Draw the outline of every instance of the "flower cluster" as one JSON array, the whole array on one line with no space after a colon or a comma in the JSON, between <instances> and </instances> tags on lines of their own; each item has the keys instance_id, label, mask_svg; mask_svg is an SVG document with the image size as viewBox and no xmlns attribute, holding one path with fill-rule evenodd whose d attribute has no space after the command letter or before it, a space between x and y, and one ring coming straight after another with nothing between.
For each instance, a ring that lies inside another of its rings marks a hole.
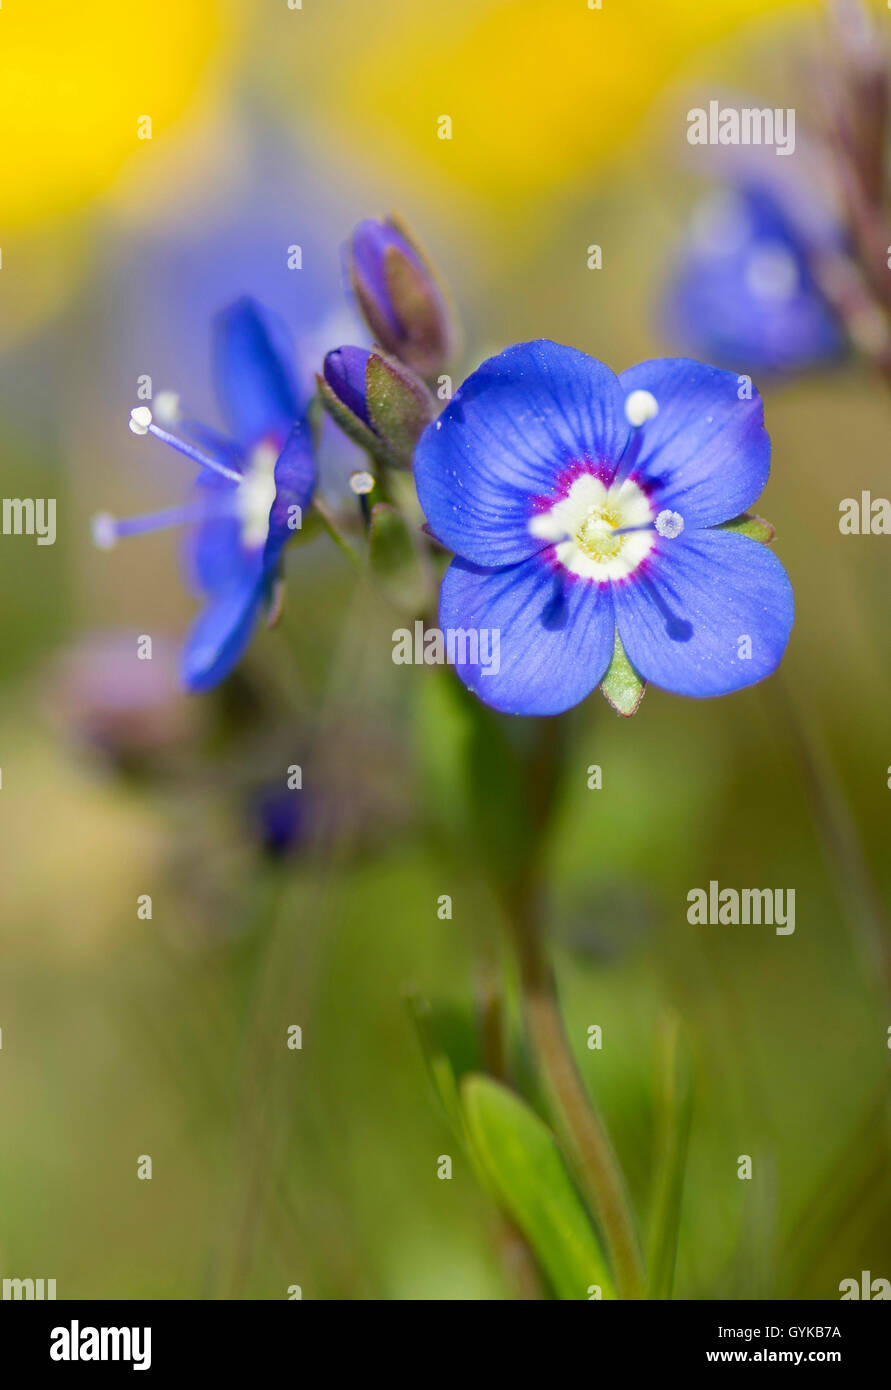
<instances>
[{"instance_id":1,"label":"flower cluster","mask_svg":"<svg viewBox=\"0 0 891 1390\"><path fill-rule=\"evenodd\" d=\"M371 465L357 486L365 526L384 520L392 537L398 519L389 470L412 467L425 526L407 552L435 541L455 554L442 582L439 619L444 630L497 632L501 653L498 671L473 664L474 643L465 644L457 675L489 705L513 714L553 715L581 701L620 665L641 692L646 681L692 697L723 694L758 681L775 669L788 641L794 611L786 574L745 515L767 482L770 448L760 398L746 379L684 358L645 362L620 375L579 351L543 340L510 347L471 373L438 418L429 385L448 363L454 336L445 300L426 259L401 224L392 219L360 223L347 249L348 280L376 341L372 348L344 345L329 351L317 380L319 399L339 426L367 451ZM189 574L206 604L185 644L180 673L188 690L205 690L223 678L241 657L260 613L273 605L284 548L313 499L316 471L307 403L297 387L281 324L252 301L242 300L220 315L215 328L215 370L227 436L186 418L168 394L131 412L133 432L154 435L198 465L195 495L190 503L154 517L123 521L100 515L93 530L99 544L177 521L193 523L187 550ZM327 527L338 538L337 524L323 511Z\"/></svg>"}]
</instances>

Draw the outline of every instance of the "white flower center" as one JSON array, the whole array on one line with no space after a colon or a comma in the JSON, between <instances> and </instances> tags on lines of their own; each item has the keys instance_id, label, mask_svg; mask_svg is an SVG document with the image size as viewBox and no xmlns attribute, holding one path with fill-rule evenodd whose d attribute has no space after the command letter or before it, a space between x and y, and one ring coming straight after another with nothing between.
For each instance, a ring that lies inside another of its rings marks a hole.
<instances>
[{"instance_id":1,"label":"white flower center","mask_svg":"<svg viewBox=\"0 0 891 1390\"><path fill-rule=\"evenodd\" d=\"M653 527L653 512L646 494L630 478L608 488L595 475L584 473L574 481L567 495L547 511L536 514L529 523L530 533L538 539L553 542L557 561L573 574L602 582L626 577L635 571L653 547L657 537Z\"/></svg>"},{"instance_id":2,"label":"white flower center","mask_svg":"<svg viewBox=\"0 0 891 1390\"><path fill-rule=\"evenodd\" d=\"M276 494L274 472L279 454L273 445L265 442L257 446L250 455L242 481L238 485L236 496L237 513L241 524L241 538L246 549L256 549L265 544L269 530L270 513Z\"/></svg>"}]
</instances>

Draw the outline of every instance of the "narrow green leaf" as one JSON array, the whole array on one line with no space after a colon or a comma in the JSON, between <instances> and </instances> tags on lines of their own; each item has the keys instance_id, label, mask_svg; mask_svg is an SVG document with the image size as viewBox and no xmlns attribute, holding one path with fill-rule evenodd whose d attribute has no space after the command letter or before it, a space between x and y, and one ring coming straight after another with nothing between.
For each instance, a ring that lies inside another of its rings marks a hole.
<instances>
[{"instance_id":1,"label":"narrow green leaf","mask_svg":"<svg viewBox=\"0 0 891 1390\"><path fill-rule=\"evenodd\" d=\"M772 524L760 517L747 513L743 513L732 520L722 524L716 528L736 534L744 535L765 544L769 543L774 539L775 529Z\"/></svg>"},{"instance_id":2,"label":"narrow green leaf","mask_svg":"<svg viewBox=\"0 0 891 1390\"><path fill-rule=\"evenodd\" d=\"M636 713L644 694L646 684L638 675L627 658L617 629L615 635L613 656L609 667L600 687L607 701L617 713L625 717L629 717Z\"/></svg>"},{"instance_id":3,"label":"narrow green leaf","mask_svg":"<svg viewBox=\"0 0 891 1390\"><path fill-rule=\"evenodd\" d=\"M499 1083L484 1075L471 1075L461 1083L460 1094L472 1152L490 1190L533 1249L557 1297L566 1300L589 1300L596 1285L605 1300L616 1297L601 1249L586 1212L572 1182L552 1132L525 1102Z\"/></svg>"},{"instance_id":4,"label":"narrow green leaf","mask_svg":"<svg viewBox=\"0 0 891 1390\"><path fill-rule=\"evenodd\" d=\"M692 1111L693 1086L691 1061L679 1018L671 1014L664 1023L659 1045L658 1125L648 1255L648 1294L651 1299L670 1300L674 1276L687 1150Z\"/></svg>"},{"instance_id":5,"label":"narrow green leaf","mask_svg":"<svg viewBox=\"0 0 891 1390\"><path fill-rule=\"evenodd\" d=\"M458 1085L461 1076L479 1066L478 1046L472 1020L455 1008L444 1005L433 1006L415 990L409 990L405 996L407 1008L418 1037L424 1061L435 1093L457 1136L466 1144L464 1118L459 1098Z\"/></svg>"}]
</instances>

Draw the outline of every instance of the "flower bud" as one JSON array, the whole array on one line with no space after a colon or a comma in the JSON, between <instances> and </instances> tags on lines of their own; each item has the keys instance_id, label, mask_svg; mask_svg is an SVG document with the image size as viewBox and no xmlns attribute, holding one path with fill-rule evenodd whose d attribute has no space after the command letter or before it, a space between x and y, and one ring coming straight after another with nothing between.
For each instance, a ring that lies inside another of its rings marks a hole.
<instances>
[{"instance_id":1,"label":"flower bud","mask_svg":"<svg viewBox=\"0 0 891 1390\"><path fill-rule=\"evenodd\" d=\"M424 382L399 361L375 350L346 346L328 352L321 375L317 377L319 395L326 410L349 437L375 457L392 466L410 468L415 445L421 434L437 413L435 403Z\"/></svg>"},{"instance_id":2,"label":"flower bud","mask_svg":"<svg viewBox=\"0 0 891 1390\"><path fill-rule=\"evenodd\" d=\"M445 366L453 349L450 317L445 298L427 261L402 224L393 217L383 219L366 219L355 228L348 248L347 262L351 282L359 307L377 342L425 378L434 378Z\"/></svg>"}]
</instances>

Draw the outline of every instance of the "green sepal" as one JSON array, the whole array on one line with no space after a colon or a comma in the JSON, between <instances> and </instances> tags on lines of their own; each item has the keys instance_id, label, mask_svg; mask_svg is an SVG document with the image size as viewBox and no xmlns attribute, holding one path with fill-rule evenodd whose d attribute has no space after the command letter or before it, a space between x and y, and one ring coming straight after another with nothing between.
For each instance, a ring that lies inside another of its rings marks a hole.
<instances>
[{"instance_id":1,"label":"green sepal","mask_svg":"<svg viewBox=\"0 0 891 1390\"><path fill-rule=\"evenodd\" d=\"M746 536L767 545L774 540L775 530L772 524L760 517L747 513L743 513L730 521L724 523L714 528Z\"/></svg>"},{"instance_id":2,"label":"green sepal","mask_svg":"<svg viewBox=\"0 0 891 1390\"><path fill-rule=\"evenodd\" d=\"M624 717L629 717L635 714L641 702L647 683L636 673L627 656L616 628L612 659L600 687L605 698L615 711Z\"/></svg>"},{"instance_id":3,"label":"green sepal","mask_svg":"<svg viewBox=\"0 0 891 1390\"><path fill-rule=\"evenodd\" d=\"M422 380L400 363L373 350L367 362L365 375L367 406L376 437L386 442L390 463L410 468L417 440L437 413L433 398Z\"/></svg>"},{"instance_id":4,"label":"green sepal","mask_svg":"<svg viewBox=\"0 0 891 1390\"><path fill-rule=\"evenodd\" d=\"M386 456L387 452L382 440L352 411L348 408L332 390L321 374L316 374L316 381L318 397L326 411L347 436L367 452L376 457Z\"/></svg>"}]
</instances>

